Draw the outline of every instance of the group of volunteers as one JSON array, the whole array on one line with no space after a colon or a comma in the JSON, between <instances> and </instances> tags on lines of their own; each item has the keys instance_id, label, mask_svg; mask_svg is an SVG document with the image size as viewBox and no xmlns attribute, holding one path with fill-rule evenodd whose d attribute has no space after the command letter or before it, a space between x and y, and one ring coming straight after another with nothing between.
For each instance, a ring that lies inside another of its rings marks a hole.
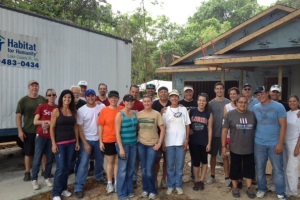
<instances>
[{"instance_id":1,"label":"group of volunteers","mask_svg":"<svg viewBox=\"0 0 300 200\"><path fill-rule=\"evenodd\" d=\"M183 194L182 184L186 151L189 149L191 158L191 177L194 182L193 191L203 190L206 184L216 183L215 171L218 155L222 155L226 187L231 187L233 197L240 197L240 191L245 180L246 194L249 198L263 198L267 191L266 166L269 158L272 166L272 179L278 199L285 199L289 196L298 196L298 175L300 140L299 98L295 95L290 96L287 103L280 100L282 89L279 85L274 85L268 90L264 85L254 90L250 84L245 84L241 92L235 86L227 90L230 100L224 97L225 87L220 81L214 85L215 96L210 102L207 93L199 93L197 99L193 99L194 93L193 87L188 85L183 88L184 99L180 100L180 93L175 89L170 91L164 86L158 87L157 98L155 98L156 88L154 84L147 84L145 95L139 100L139 86L131 85L129 91L120 101L119 91L113 90L108 91L106 84L100 83L98 87L98 96L93 89L89 89L86 81L82 81L68 89L62 91L56 104L57 93L53 88L47 89L45 97L39 96L39 84L35 79L28 82L29 93L19 100L16 111L16 120L19 138L23 143L25 170L24 181L31 181L34 190L40 189L38 174L41 168L47 186L52 188L53 200L60 200L62 196L68 197L72 195L67 189L69 174L75 173L74 195L78 198L84 198L84 186L88 175L94 175L96 181L107 184L106 189L107 193L117 192L118 199L125 200L135 196L134 190L137 185L137 171L141 167L143 198L156 199L158 191L158 182L157 178L162 157L162 175L160 187L167 189L165 194L170 195L176 191L179 195ZM54 156L56 164L56 169L53 182L51 171ZM210 175L206 181L208 164L208 152L210 156ZM259 190L255 193L252 184L255 179ZM105 158L107 165L103 167Z\"/></svg>"}]
</instances>

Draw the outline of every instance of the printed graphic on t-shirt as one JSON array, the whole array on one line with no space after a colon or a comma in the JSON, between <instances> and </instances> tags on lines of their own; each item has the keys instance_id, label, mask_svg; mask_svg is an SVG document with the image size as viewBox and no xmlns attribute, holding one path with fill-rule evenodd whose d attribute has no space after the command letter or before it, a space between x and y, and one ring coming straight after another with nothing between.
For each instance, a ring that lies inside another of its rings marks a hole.
<instances>
[{"instance_id":1,"label":"printed graphic on t-shirt","mask_svg":"<svg viewBox=\"0 0 300 200\"><path fill-rule=\"evenodd\" d=\"M260 108L257 109L258 112L255 113L256 115L257 120L258 124L263 125L273 125L277 124L278 120L277 116L276 112L277 113L275 109L273 108L266 109Z\"/></svg>"},{"instance_id":2,"label":"printed graphic on t-shirt","mask_svg":"<svg viewBox=\"0 0 300 200\"><path fill-rule=\"evenodd\" d=\"M207 118L198 116L192 116L191 119L192 126L193 130L198 131L203 130L205 126L203 125L207 125L208 121Z\"/></svg>"},{"instance_id":3,"label":"printed graphic on t-shirt","mask_svg":"<svg viewBox=\"0 0 300 200\"><path fill-rule=\"evenodd\" d=\"M243 133L246 134L246 130L251 130L253 128L253 124L248 124L248 122L247 118L240 118L239 121L241 123L237 124L236 125L236 129L240 129L243 130Z\"/></svg>"},{"instance_id":4,"label":"printed graphic on t-shirt","mask_svg":"<svg viewBox=\"0 0 300 200\"><path fill-rule=\"evenodd\" d=\"M139 118L138 121L139 121L139 125L141 130L146 130L150 131L153 130L153 126L155 123L155 118Z\"/></svg>"}]
</instances>

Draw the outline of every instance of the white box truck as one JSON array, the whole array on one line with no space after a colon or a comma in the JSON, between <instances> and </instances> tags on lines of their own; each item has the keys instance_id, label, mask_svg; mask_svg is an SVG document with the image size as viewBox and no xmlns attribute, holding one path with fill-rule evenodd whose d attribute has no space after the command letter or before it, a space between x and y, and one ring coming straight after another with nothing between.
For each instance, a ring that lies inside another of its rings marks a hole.
<instances>
[{"instance_id":1,"label":"white box truck","mask_svg":"<svg viewBox=\"0 0 300 200\"><path fill-rule=\"evenodd\" d=\"M0 6L0 95L0 142L9 140L17 136L17 132L15 120L15 112L18 100L22 97L28 94L28 81L33 79L38 81L40 86L40 95L45 95L46 89L51 88L55 89L59 95L63 89L69 89L71 85L76 85L80 79L88 82L88 87L97 91L99 82L107 84L109 90L118 90L121 96L128 92L131 82L131 54L132 42L129 40L98 32L60 21L42 16L2 6Z\"/></svg>"}]
</instances>

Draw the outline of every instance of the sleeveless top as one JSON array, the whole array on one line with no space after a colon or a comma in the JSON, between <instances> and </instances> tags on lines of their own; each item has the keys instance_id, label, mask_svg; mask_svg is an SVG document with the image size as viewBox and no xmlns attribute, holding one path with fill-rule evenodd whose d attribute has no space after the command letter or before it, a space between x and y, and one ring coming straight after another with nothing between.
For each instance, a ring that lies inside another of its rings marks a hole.
<instances>
[{"instance_id":1,"label":"sleeveless top","mask_svg":"<svg viewBox=\"0 0 300 200\"><path fill-rule=\"evenodd\" d=\"M191 109L189 114L191 122L190 127L193 130L192 133L189 138L189 143L193 144L206 146L208 143L208 130L207 125L208 127L208 121L210 117L211 112L208 110L207 109L202 112L199 111L198 108L194 108L192 109Z\"/></svg>"},{"instance_id":2,"label":"sleeveless top","mask_svg":"<svg viewBox=\"0 0 300 200\"><path fill-rule=\"evenodd\" d=\"M73 142L77 141L75 139L75 135L74 126L76 122L75 114L74 116L72 113L72 116L64 116L60 109L59 110L59 116L57 117L55 131L55 137L56 143L60 144L64 144Z\"/></svg>"},{"instance_id":3,"label":"sleeveless top","mask_svg":"<svg viewBox=\"0 0 300 200\"><path fill-rule=\"evenodd\" d=\"M123 121L122 119L120 134L122 141L123 144L127 144L132 145L137 143L137 129L136 129L138 122L136 116L136 115L133 111L132 114L133 114L132 118L127 117L123 111L120 111L123 117Z\"/></svg>"}]
</instances>

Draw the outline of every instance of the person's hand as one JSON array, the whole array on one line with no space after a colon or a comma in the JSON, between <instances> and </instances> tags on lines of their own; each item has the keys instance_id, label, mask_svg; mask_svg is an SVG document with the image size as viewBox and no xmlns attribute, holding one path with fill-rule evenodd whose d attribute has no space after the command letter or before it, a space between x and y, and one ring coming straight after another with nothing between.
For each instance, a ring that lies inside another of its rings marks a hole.
<instances>
[{"instance_id":1,"label":"person's hand","mask_svg":"<svg viewBox=\"0 0 300 200\"><path fill-rule=\"evenodd\" d=\"M125 150L123 148L119 150L121 151L119 153L121 158L126 158Z\"/></svg>"},{"instance_id":2,"label":"person's hand","mask_svg":"<svg viewBox=\"0 0 300 200\"><path fill-rule=\"evenodd\" d=\"M19 131L18 134L18 136L23 143L25 141L23 140L27 137L26 136L23 131Z\"/></svg>"},{"instance_id":3,"label":"person's hand","mask_svg":"<svg viewBox=\"0 0 300 200\"><path fill-rule=\"evenodd\" d=\"M209 152L211 149L211 145L209 143L206 147L206 152ZM223 154L223 149L222 152ZM226 150L225 149L225 151L226 151Z\"/></svg>"},{"instance_id":4,"label":"person's hand","mask_svg":"<svg viewBox=\"0 0 300 200\"><path fill-rule=\"evenodd\" d=\"M103 153L105 150L105 149L104 145L102 141L100 141L100 149Z\"/></svg>"},{"instance_id":5,"label":"person's hand","mask_svg":"<svg viewBox=\"0 0 300 200\"><path fill-rule=\"evenodd\" d=\"M275 148L275 150L274 150L276 154L278 154L282 153L283 149L283 144L279 143L278 143Z\"/></svg>"},{"instance_id":6,"label":"person's hand","mask_svg":"<svg viewBox=\"0 0 300 200\"><path fill-rule=\"evenodd\" d=\"M79 142L76 142L75 146L75 150L78 151L80 150L80 146Z\"/></svg>"},{"instance_id":7,"label":"person's hand","mask_svg":"<svg viewBox=\"0 0 300 200\"><path fill-rule=\"evenodd\" d=\"M226 156L227 148L226 147L222 147L222 156Z\"/></svg>"},{"instance_id":8,"label":"person's hand","mask_svg":"<svg viewBox=\"0 0 300 200\"><path fill-rule=\"evenodd\" d=\"M294 155L295 157L299 155L299 148L296 146L294 150Z\"/></svg>"},{"instance_id":9,"label":"person's hand","mask_svg":"<svg viewBox=\"0 0 300 200\"><path fill-rule=\"evenodd\" d=\"M164 143L162 145L162 151L166 152L164 151L166 151L166 147Z\"/></svg>"},{"instance_id":10,"label":"person's hand","mask_svg":"<svg viewBox=\"0 0 300 200\"><path fill-rule=\"evenodd\" d=\"M153 146L153 150L156 151L158 151L161 146L161 143L160 142L158 143Z\"/></svg>"},{"instance_id":11,"label":"person's hand","mask_svg":"<svg viewBox=\"0 0 300 200\"><path fill-rule=\"evenodd\" d=\"M89 144L87 142L84 146L85 151L89 154L91 153L91 148Z\"/></svg>"},{"instance_id":12,"label":"person's hand","mask_svg":"<svg viewBox=\"0 0 300 200\"><path fill-rule=\"evenodd\" d=\"M165 113L167 109L167 107L163 107L161 110L161 114Z\"/></svg>"},{"instance_id":13,"label":"person's hand","mask_svg":"<svg viewBox=\"0 0 300 200\"><path fill-rule=\"evenodd\" d=\"M188 142L190 141L186 140L185 139L183 146L185 151L186 149L187 151L188 146Z\"/></svg>"},{"instance_id":14,"label":"person's hand","mask_svg":"<svg viewBox=\"0 0 300 200\"><path fill-rule=\"evenodd\" d=\"M58 148L56 144L52 144L52 152L54 153L58 153Z\"/></svg>"}]
</instances>

